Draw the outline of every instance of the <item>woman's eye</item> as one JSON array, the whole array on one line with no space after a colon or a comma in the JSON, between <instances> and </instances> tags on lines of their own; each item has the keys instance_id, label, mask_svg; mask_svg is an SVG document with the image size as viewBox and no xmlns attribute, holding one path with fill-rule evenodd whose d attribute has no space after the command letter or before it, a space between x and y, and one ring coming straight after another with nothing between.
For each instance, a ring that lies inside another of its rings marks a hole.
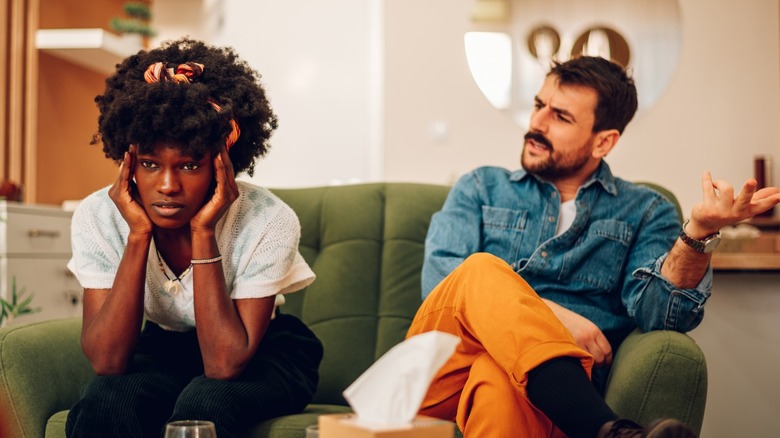
<instances>
[{"instance_id":1,"label":"woman's eye","mask_svg":"<svg viewBox=\"0 0 780 438\"><path fill-rule=\"evenodd\" d=\"M142 167L150 169L156 168L157 167L156 163L153 162L148 160L140 160L139 163Z\"/></svg>"},{"instance_id":2,"label":"woman's eye","mask_svg":"<svg viewBox=\"0 0 780 438\"><path fill-rule=\"evenodd\" d=\"M188 163L183 166L184 171L185 170L197 170L200 166L200 164L198 163Z\"/></svg>"}]
</instances>

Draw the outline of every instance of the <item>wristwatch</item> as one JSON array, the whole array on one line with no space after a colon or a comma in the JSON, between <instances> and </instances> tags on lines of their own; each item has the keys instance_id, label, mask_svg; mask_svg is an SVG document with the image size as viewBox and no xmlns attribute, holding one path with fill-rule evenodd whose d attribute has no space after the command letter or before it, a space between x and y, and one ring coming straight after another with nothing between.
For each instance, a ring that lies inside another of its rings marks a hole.
<instances>
[{"instance_id":1,"label":"wristwatch","mask_svg":"<svg viewBox=\"0 0 780 438\"><path fill-rule=\"evenodd\" d=\"M721 239L719 232L706 237L702 240L698 240L691 237L685 232L685 228L690 221L688 219L683 225L680 231L679 236L682 241L698 252L706 254L713 252L720 243Z\"/></svg>"}]
</instances>

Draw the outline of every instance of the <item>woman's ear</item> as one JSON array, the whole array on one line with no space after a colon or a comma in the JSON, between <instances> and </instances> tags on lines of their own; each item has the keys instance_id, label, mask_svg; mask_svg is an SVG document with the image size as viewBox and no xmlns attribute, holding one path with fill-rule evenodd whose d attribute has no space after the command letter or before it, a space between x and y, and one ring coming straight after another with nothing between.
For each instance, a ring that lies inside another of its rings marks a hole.
<instances>
[{"instance_id":1,"label":"woman's ear","mask_svg":"<svg viewBox=\"0 0 780 438\"><path fill-rule=\"evenodd\" d=\"M599 159L604 158L616 145L620 137L619 131L615 129L610 129L608 130L599 131L595 136L594 141L594 146L592 152L592 156Z\"/></svg>"}]
</instances>

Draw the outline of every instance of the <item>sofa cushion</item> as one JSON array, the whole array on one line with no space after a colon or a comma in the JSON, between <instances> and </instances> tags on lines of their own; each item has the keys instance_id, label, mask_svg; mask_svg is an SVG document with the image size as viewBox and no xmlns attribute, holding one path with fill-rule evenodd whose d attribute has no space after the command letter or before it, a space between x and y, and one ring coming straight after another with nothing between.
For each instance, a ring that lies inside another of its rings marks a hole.
<instances>
[{"instance_id":1,"label":"sofa cushion","mask_svg":"<svg viewBox=\"0 0 780 438\"><path fill-rule=\"evenodd\" d=\"M56 413L49 418L46 424L45 431L45 438L66 438L65 429L66 422L67 420L68 410L64 410Z\"/></svg>"},{"instance_id":2,"label":"sofa cushion","mask_svg":"<svg viewBox=\"0 0 780 438\"><path fill-rule=\"evenodd\" d=\"M5 327L0 333L0 408L0 424L0 436L15 436L38 437L43 435L47 419L56 412L68 408L76 402L83 386L92 374L92 370L80 347L81 318L36 322L24 325Z\"/></svg>"},{"instance_id":3,"label":"sofa cushion","mask_svg":"<svg viewBox=\"0 0 780 438\"><path fill-rule=\"evenodd\" d=\"M441 208L449 190L446 186L397 183L393 184L376 183L371 184L280 190L273 191L299 214L302 228L300 251L317 275L317 280L304 291L288 295L282 310L300 317L317 335L326 347L320 370L321 380L313 403L337 404L346 405L342 391L391 347L403 340L412 318L421 302L420 268L422 264L424 243L431 216Z\"/></svg>"}]
</instances>

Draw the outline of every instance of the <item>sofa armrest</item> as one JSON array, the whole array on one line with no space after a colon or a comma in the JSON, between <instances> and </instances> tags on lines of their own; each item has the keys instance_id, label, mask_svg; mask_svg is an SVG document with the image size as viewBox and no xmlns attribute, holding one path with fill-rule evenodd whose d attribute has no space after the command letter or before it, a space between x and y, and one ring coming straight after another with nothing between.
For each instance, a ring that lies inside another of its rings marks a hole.
<instances>
[{"instance_id":1,"label":"sofa armrest","mask_svg":"<svg viewBox=\"0 0 780 438\"><path fill-rule=\"evenodd\" d=\"M70 408L79 398L82 388L92 374L92 370L80 347L81 318L71 318L0 328L0 417L0 436L15 438L44 436L47 419L56 412Z\"/></svg>"},{"instance_id":2,"label":"sofa armrest","mask_svg":"<svg viewBox=\"0 0 780 438\"><path fill-rule=\"evenodd\" d=\"M606 390L605 399L612 409L622 417L626 417L645 425L659 418L676 418L684 422L698 434L701 430L707 394L707 369L704 354L694 340L685 334L672 331L656 331L644 333L637 329L629 335L620 347L615 357Z\"/></svg>"}]
</instances>

